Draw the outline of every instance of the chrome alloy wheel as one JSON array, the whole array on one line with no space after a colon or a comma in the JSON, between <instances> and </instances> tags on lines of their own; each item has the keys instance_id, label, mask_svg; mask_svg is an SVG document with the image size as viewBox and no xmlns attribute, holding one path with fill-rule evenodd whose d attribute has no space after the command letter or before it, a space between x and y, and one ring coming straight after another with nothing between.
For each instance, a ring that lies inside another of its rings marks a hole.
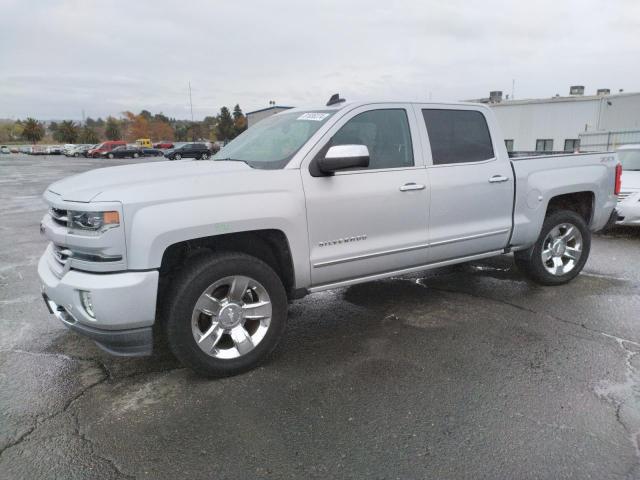
<instances>
[{"instance_id":1,"label":"chrome alloy wheel","mask_svg":"<svg viewBox=\"0 0 640 480\"><path fill-rule=\"evenodd\" d=\"M577 227L569 223L562 223L550 230L543 243L541 255L543 264L546 270L553 275L560 276L570 272L580 260L582 253L583 242L582 235Z\"/></svg>"},{"instance_id":2,"label":"chrome alloy wheel","mask_svg":"<svg viewBox=\"0 0 640 480\"><path fill-rule=\"evenodd\" d=\"M240 357L253 350L263 339L268 331L272 315L272 305L267 291L257 280L244 276L230 276L221 279L209 286L199 297L194 308L191 321L193 337L200 349L208 355L220 359L231 359Z\"/></svg>"}]
</instances>

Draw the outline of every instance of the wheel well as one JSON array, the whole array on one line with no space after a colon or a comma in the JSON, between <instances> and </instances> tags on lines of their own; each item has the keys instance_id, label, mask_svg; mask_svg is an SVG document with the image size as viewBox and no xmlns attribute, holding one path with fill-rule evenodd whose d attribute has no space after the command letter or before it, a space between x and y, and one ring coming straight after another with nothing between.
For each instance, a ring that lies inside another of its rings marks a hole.
<instances>
[{"instance_id":1,"label":"wheel well","mask_svg":"<svg viewBox=\"0 0 640 480\"><path fill-rule=\"evenodd\" d=\"M161 284L169 284L172 275L180 269L188 259L194 256L209 252L242 252L260 259L269 265L279 275L289 297L293 298L295 294L294 272L291 253L287 239L284 233L278 230L261 230L255 231L226 234L200 238L181 242L168 246L163 255L160 270Z\"/></svg>"},{"instance_id":2,"label":"wheel well","mask_svg":"<svg viewBox=\"0 0 640 480\"><path fill-rule=\"evenodd\" d=\"M586 191L584 192L578 192L567 194L559 195L550 199L546 214L547 216L558 210L570 210L575 212L582 216L587 224L590 225L592 219L594 199L594 195L593 192Z\"/></svg>"}]
</instances>

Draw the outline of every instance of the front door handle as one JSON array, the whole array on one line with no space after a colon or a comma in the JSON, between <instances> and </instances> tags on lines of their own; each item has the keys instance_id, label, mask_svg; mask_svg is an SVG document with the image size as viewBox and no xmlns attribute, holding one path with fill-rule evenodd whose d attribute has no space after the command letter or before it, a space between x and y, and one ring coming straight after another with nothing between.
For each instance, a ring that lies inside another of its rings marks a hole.
<instances>
[{"instance_id":1,"label":"front door handle","mask_svg":"<svg viewBox=\"0 0 640 480\"><path fill-rule=\"evenodd\" d=\"M411 182L412 183L407 183L401 186L399 189L402 192L408 191L421 190L425 189L425 185L423 184L418 184Z\"/></svg>"},{"instance_id":2,"label":"front door handle","mask_svg":"<svg viewBox=\"0 0 640 480\"><path fill-rule=\"evenodd\" d=\"M509 180L509 177L508 177L501 175L495 175L491 177L488 179L489 183L500 183L505 182Z\"/></svg>"}]
</instances>

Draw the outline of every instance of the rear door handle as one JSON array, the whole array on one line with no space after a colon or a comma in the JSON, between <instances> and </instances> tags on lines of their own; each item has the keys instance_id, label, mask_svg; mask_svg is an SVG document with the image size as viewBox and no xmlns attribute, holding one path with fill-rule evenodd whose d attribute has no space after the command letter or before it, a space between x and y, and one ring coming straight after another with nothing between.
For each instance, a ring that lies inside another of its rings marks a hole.
<instances>
[{"instance_id":1,"label":"rear door handle","mask_svg":"<svg viewBox=\"0 0 640 480\"><path fill-rule=\"evenodd\" d=\"M509 177L508 177L501 175L495 175L491 177L488 179L489 183L498 183L505 182L509 180Z\"/></svg>"},{"instance_id":2,"label":"rear door handle","mask_svg":"<svg viewBox=\"0 0 640 480\"><path fill-rule=\"evenodd\" d=\"M425 185L423 184L418 184L411 182L412 183L407 183L401 186L399 189L402 192L408 191L421 190L425 189Z\"/></svg>"}]
</instances>

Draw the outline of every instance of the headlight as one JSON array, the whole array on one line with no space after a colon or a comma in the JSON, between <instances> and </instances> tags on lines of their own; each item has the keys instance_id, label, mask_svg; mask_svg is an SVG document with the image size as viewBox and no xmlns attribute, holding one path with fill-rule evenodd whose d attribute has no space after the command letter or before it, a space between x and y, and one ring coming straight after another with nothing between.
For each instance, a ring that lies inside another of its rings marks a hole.
<instances>
[{"instance_id":1,"label":"headlight","mask_svg":"<svg viewBox=\"0 0 640 480\"><path fill-rule=\"evenodd\" d=\"M84 232L102 232L120 225L119 214L117 211L93 212L68 211L68 225L71 230L80 230Z\"/></svg>"}]
</instances>

